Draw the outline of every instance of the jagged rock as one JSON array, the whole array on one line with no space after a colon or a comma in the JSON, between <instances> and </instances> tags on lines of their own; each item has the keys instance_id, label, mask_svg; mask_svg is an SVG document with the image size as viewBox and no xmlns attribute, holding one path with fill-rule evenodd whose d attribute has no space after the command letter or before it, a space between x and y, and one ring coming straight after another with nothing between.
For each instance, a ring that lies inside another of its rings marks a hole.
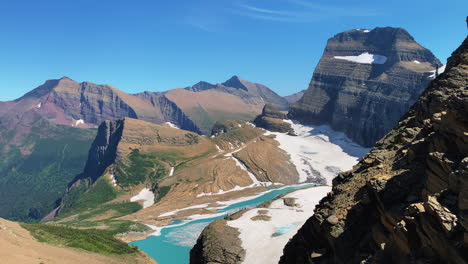
<instances>
[{"instance_id":1,"label":"jagged rock","mask_svg":"<svg viewBox=\"0 0 468 264\"><path fill-rule=\"evenodd\" d=\"M353 30L340 33L329 39L323 55L318 65L315 69L311 82L303 97L295 104L290 107L289 117L302 123L318 125L323 124L329 124L336 130L343 131L352 139L363 146L370 147L396 125L401 116L405 113L427 86L430 80L428 72L435 69L436 65L440 65L439 60L428 50L418 44L405 29L388 27L369 30Z\"/></svg>"},{"instance_id":2,"label":"jagged rock","mask_svg":"<svg viewBox=\"0 0 468 264\"><path fill-rule=\"evenodd\" d=\"M314 216L309 219L285 248L280 263L464 263L468 263L468 202L468 142L466 133L468 121L468 37L448 60L447 70L431 83L426 91L402 119L353 170L336 177L333 183L333 192L322 200L315 210ZM324 220L329 218L331 214L335 215L341 220L334 225ZM321 249L326 249L326 253L313 259L310 256Z\"/></svg>"},{"instance_id":3,"label":"jagged rock","mask_svg":"<svg viewBox=\"0 0 468 264\"><path fill-rule=\"evenodd\" d=\"M435 216L439 223L443 228L446 232L450 232L454 230L454 229L457 224L457 217L453 214L448 209L444 207L437 201L435 197L431 196L429 197L428 198L428 202L424 203L424 207L425 211L434 216Z\"/></svg>"}]
</instances>

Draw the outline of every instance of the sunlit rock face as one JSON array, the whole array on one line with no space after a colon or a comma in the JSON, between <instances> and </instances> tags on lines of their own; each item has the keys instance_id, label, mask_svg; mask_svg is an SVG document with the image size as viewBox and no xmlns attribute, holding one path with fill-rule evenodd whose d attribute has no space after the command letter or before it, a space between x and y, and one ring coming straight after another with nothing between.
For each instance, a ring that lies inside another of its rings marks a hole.
<instances>
[{"instance_id":1,"label":"sunlit rock face","mask_svg":"<svg viewBox=\"0 0 468 264\"><path fill-rule=\"evenodd\" d=\"M468 141L467 137L468 111L468 38L462 45L449 58L445 72L430 84L427 90L411 108L394 129L387 134L351 171L341 174L334 179L332 192L319 203L313 215L286 246L280 264L295 263L466 263L468 258L467 252L468 242L468 183Z\"/></svg>"},{"instance_id":2,"label":"sunlit rock face","mask_svg":"<svg viewBox=\"0 0 468 264\"><path fill-rule=\"evenodd\" d=\"M289 117L305 124L329 124L333 129L344 132L352 139L363 146L370 147L395 126L397 122L425 89L431 79L430 76L440 62L429 50L419 45L405 29L387 27L370 30L357 29L340 33L329 39L323 55L315 70L310 84L303 97L290 108Z\"/></svg>"}]
</instances>

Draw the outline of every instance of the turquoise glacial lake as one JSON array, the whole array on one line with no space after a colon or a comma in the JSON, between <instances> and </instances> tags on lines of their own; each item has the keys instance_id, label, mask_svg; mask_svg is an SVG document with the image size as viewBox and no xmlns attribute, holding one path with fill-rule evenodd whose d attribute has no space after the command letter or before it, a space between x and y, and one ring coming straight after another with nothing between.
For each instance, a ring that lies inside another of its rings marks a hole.
<instances>
[{"instance_id":1,"label":"turquoise glacial lake","mask_svg":"<svg viewBox=\"0 0 468 264\"><path fill-rule=\"evenodd\" d=\"M211 218L188 221L181 221L175 222L166 228L162 229L160 236L151 236L143 240L137 241L129 243L145 252L159 264L189 264L189 257L191 248L195 245L197 239L204 228L209 224L217 219L223 218L227 215L244 208L252 208L264 202L274 199L279 196L290 191L313 186L311 183L307 185L299 185L274 189L271 189L267 192L250 200L239 202L228 206L222 209L219 209L217 213L225 213L219 214ZM279 230L279 232L284 232L288 230Z\"/></svg>"}]
</instances>

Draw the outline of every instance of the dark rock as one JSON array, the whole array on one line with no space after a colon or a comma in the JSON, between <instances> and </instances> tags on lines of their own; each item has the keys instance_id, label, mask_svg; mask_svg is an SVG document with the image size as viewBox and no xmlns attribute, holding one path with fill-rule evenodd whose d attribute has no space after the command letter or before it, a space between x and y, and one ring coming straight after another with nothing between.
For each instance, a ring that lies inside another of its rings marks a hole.
<instances>
[{"instance_id":1,"label":"dark rock","mask_svg":"<svg viewBox=\"0 0 468 264\"><path fill-rule=\"evenodd\" d=\"M285 248L280 263L456 263L464 264L468 262L468 171L466 129L468 121L468 37L449 59L446 71L430 84L428 89L411 108L395 128L379 141L371 152L349 172L345 173L346 177L338 176L333 182L333 193L324 198L315 209L315 213L289 242ZM310 256L325 247L326 254L318 255L317 261ZM330 219L331 211L340 221Z\"/></svg>"},{"instance_id":2,"label":"dark rock","mask_svg":"<svg viewBox=\"0 0 468 264\"><path fill-rule=\"evenodd\" d=\"M345 132L352 139L363 146L370 147L396 125L401 116L405 113L427 86L430 80L428 71L432 70L441 63L431 52L418 44L403 28L377 28L369 32L362 30L353 30L340 33L329 39L323 55L318 65L315 69L310 85L301 99L290 107L289 117L302 123L318 125L323 124L330 124L334 129ZM334 56L357 56L367 52L371 54L384 56L388 59L382 64L364 64L336 58Z\"/></svg>"},{"instance_id":3,"label":"dark rock","mask_svg":"<svg viewBox=\"0 0 468 264\"><path fill-rule=\"evenodd\" d=\"M225 219L220 219L213 222L204 229L197 241L196 245L190 250L190 264L241 264L245 256L245 251L242 247L239 237L239 231L235 228L228 226Z\"/></svg>"}]
</instances>

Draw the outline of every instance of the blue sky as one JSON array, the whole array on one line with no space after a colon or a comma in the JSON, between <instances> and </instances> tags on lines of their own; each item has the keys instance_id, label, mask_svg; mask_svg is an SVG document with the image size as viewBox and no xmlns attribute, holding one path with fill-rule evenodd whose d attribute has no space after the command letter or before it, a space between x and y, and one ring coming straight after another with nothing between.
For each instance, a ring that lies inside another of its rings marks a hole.
<instances>
[{"instance_id":1,"label":"blue sky","mask_svg":"<svg viewBox=\"0 0 468 264\"><path fill-rule=\"evenodd\" d=\"M420 44L432 50L437 57L444 61L466 36L468 31L465 23L468 7L468 0L433 1L429 0L356 1L350 0L147 0L122 1L117 0L0 0L0 100L13 100L47 80L67 76L75 80L109 84L129 93L134 93L146 90L159 91L188 86L202 80L215 83L224 81L233 75L238 75L245 79L267 85L280 94L286 95L306 88L314 68L321 56L327 39L337 33L354 28L373 28L379 26L403 27L409 31Z\"/></svg>"}]
</instances>

